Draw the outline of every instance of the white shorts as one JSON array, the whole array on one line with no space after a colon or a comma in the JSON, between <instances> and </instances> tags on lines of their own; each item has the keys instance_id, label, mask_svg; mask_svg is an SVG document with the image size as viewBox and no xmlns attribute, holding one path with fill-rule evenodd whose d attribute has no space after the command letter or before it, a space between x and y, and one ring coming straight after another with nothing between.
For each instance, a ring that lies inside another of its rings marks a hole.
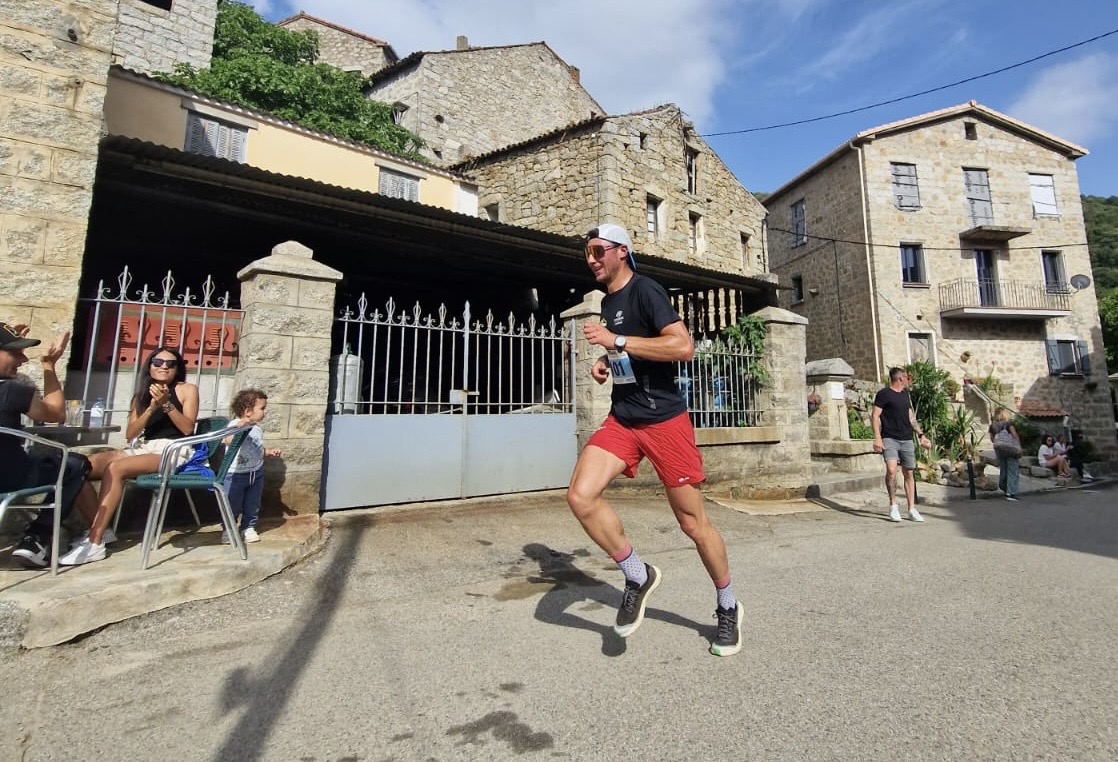
<instances>
[{"instance_id":1,"label":"white shorts","mask_svg":"<svg viewBox=\"0 0 1118 762\"><path fill-rule=\"evenodd\" d=\"M151 441L137 440L133 446L125 447L123 452L126 456L147 455L162 455L166 447L179 440L171 439L156 439ZM186 463L193 454L195 448L191 446L179 447L175 454L175 461L174 466L176 470Z\"/></svg>"}]
</instances>

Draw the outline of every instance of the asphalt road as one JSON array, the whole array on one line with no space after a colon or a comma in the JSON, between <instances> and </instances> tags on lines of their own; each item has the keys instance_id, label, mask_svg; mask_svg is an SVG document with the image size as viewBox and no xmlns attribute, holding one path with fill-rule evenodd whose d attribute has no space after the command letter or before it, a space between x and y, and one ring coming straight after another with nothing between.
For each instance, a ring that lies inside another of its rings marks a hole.
<instances>
[{"instance_id":1,"label":"asphalt road","mask_svg":"<svg viewBox=\"0 0 1118 762\"><path fill-rule=\"evenodd\" d=\"M628 533L641 555L661 567L664 577L642 628L626 642L611 634L622 575L582 534L557 493L399 513L353 512L335 516L330 540L321 553L243 592L134 618L62 647L0 654L0 760L504 760L508 759L641 760L753 759L770 760L1026 759L1107 760L1117 759L1118 506L1110 489L1032 495L1018 504L991 499L925 509L926 524L890 524L878 512L825 510L764 517L711 508L727 539L738 593L747 610L746 646L738 656L719 659L706 653L713 628L714 593L696 555L659 497L619 499Z\"/></svg>"}]
</instances>

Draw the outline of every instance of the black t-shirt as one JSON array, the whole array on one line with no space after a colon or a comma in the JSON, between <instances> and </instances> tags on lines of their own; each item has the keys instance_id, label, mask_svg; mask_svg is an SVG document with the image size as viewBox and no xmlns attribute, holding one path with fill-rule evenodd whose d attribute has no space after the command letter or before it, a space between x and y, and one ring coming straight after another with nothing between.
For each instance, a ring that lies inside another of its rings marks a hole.
<instances>
[{"instance_id":1,"label":"black t-shirt","mask_svg":"<svg viewBox=\"0 0 1118 762\"><path fill-rule=\"evenodd\" d=\"M613 384L611 397L612 403L611 412L622 424L633 425L665 421L686 410L686 404L675 383L676 367L675 362L660 362L643 359L629 354L636 383ZM619 291L606 295L602 302L602 315L609 330L619 335L641 337L655 337L660 335L663 328L680 320L663 287L652 279L635 273L628 283Z\"/></svg>"},{"instance_id":2,"label":"black t-shirt","mask_svg":"<svg viewBox=\"0 0 1118 762\"><path fill-rule=\"evenodd\" d=\"M882 437L903 441L911 439L913 435L913 428L909 414L911 407L909 392L905 390L898 392L889 387L884 387L876 394L873 405L881 409L880 421Z\"/></svg>"},{"instance_id":3,"label":"black t-shirt","mask_svg":"<svg viewBox=\"0 0 1118 762\"><path fill-rule=\"evenodd\" d=\"M0 379L0 426L17 429L22 429L21 415L26 414L36 393L36 388L13 379ZM12 489L23 486L29 465L29 459L22 446L21 441L9 436L0 436L0 489Z\"/></svg>"}]
</instances>

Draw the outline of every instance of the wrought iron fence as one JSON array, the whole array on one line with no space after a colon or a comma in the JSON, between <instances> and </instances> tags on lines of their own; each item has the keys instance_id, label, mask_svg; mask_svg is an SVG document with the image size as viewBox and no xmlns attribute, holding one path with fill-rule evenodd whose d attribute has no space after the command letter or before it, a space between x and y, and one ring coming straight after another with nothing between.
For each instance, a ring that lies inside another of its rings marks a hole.
<instances>
[{"instance_id":1,"label":"wrought iron fence","mask_svg":"<svg viewBox=\"0 0 1118 762\"><path fill-rule=\"evenodd\" d=\"M743 343L732 340L702 338L696 341L696 352L691 361L678 363L676 382L687 403L693 424L697 428L758 426L764 422L764 411L758 407L758 394L768 375L760 357Z\"/></svg>"},{"instance_id":2,"label":"wrought iron fence","mask_svg":"<svg viewBox=\"0 0 1118 762\"><path fill-rule=\"evenodd\" d=\"M78 313L78 334L84 336L81 359L81 371L67 374L67 398L80 398L87 411L98 397L105 401L105 422L122 424L127 415L146 356L160 346L173 346L184 356L188 380L199 387L199 416L226 415L238 357L243 311L232 306L229 292L215 298L213 278L207 275L199 294L186 287L176 294L176 281L170 270L160 282L161 291L153 290L146 282L133 290L133 276L126 265L113 287L100 280L94 297L79 300L85 310Z\"/></svg>"},{"instance_id":3,"label":"wrought iron fence","mask_svg":"<svg viewBox=\"0 0 1118 762\"><path fill-rule=\"evenodd\" d=\"M363 293L354 308L345 307L336 321L335 344L340 350L331 360L330 412L337 414L428 414L451 413L486 414L526 413L537 414L573 412L573 345L570 328L553 318L542 324L532 317L519 321L512 313L502 322L490 312L475 320L467 301L460 316L451 315L444 304L434 313L426 313L418 302L409 310L400 310L391 297L382 309L371 309Z\"/></svg>"}]
</instances>

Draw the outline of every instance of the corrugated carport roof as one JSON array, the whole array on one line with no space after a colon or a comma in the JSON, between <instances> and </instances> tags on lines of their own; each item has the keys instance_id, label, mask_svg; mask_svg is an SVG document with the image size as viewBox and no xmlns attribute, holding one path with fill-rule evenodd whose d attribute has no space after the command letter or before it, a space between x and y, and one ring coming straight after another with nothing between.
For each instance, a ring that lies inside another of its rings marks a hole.
<instances>
[{"instance_id":1,"label":"corrugated carport roof","mask_svg":"<svg viewBox=\"0 0 1118 762\"><path fill-rule=\"evenodd\" d=\"M140 194L147 200L188 201L192 207L276 225L279 237L284 227L316 227L365 246L369 256L344 262L325 261L349 274L400 277L421 273L423 277L461 285L463 278L482 278L511 283L564 283L590 290L593 286L582 257L580 239L494 222L434 207L273 172L218 158L198 155L134 139L112 135L102 140L96 188ZM745 292L757 300L757 307L772 303L776 285L765 280L657 258L637 256L640 271L660 281L665 287L691 291L724 288Z\"/></svg>"}]
</instances>

